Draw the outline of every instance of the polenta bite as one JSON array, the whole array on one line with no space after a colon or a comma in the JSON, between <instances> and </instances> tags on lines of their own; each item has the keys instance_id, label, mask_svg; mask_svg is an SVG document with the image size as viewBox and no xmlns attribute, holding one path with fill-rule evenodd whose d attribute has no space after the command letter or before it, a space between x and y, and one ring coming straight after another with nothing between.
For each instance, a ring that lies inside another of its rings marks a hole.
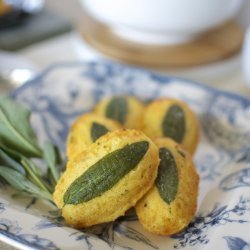
<instances>
[{"instance_id":1,"label":"polenta bite","mask_svg":"<svg viewBox=\"0 0 250 250\"><path fill-rule=\"evenodd\" d=\"M133 129L140 129L142 128L142 124L144 109L144 104L139 100L134 97L130 96L116 96L112 97L106 98L102 100L95 106L94 111L97 114L117 121L121 124L126 128Z\"/></svg>"},{"instance_id":2,"label":"polenta bite","mask_svg":"<svg viewBox=\"0 0 250 250\"><path fill-rule=\"evenodd\" d=\"M53 196L54 201L59 208L62 209L62 215L68 224L78 228L88 227L97 224L112 221L121 216L130 208L135 206L136 202L144 196L152 186L156 177L159 163L158 149L150 139L140 131L123 129L108 133L99 138L84 151L76 156L73 161L68 162L69 165L57 184Z\"/></svg>"},{"instance_id":3,"label":"polenta bite","mask_svg":"<svg viewBox=\"0 0 250 250\"><path fill-rule=\"evenodd\" d=\"M67 140L67 145L66 150L68 159L73 159L73 157L87 148L91 144L97 140L98 138L102 136L108 132L123 128L118 122L113 120L103 117L97 115L93 113L87 113L77 118L77 119L73 124L70 129L70 131Z\"/></svg>"},{"instance_id":4,"label":"polenta bite","mask_svg":"<svg viewBox=\"0 0 250 250\"><path fill-rule=\"evenodd\" d=\"M186 103L180 101L175 99L162 98L151 102L145 109L143 123L143 130L145 134L152 138L163 137L168 137L172 139L183 146L187 150L192 154L194 153L198 143L199 135L199 126L197 118L193 112Z\"/></svg>"},{"instance_id":5,"label":"polenta bite","mask_svg":"<svg viewBox=\"0 0 250 250\"><path fill-rule=\"evenodd\" d=\"M159 138L154 141L159 149L160 162L157 176L153 188L136 204L135 209L141 224L150 232L161 235L170 235L178 232L185 228L190 222L195 214L197 205L199 178L190 155L178 144L171 139L163 138Z\"/></svg>"}]
</instances>

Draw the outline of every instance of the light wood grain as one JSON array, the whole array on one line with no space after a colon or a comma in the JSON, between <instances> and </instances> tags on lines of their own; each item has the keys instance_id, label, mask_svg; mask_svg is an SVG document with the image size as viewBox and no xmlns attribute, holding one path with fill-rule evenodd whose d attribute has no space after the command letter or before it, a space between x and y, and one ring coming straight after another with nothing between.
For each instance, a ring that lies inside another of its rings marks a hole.
<instances>
[{"instance_id":1,"label":"light wood grain","mask_svg":"<svg viewBox=\"0 0 250 250\"><path fill-rule=\"evenodd\" d=\"M95 48L108 56L127 63L142 66L157 68L175 68L199 65L221 60L229 57L238 52L241 48L243 40L243 30L240 25L233 21L231 21L216 29L208 32L199 37L195 40L188 43L177 45L165 45L157 46L141 44L125 40L115 34L111 28L89 17L85 12L83 25L80 28L83 39Z\"/></svg>"}]
</instances>

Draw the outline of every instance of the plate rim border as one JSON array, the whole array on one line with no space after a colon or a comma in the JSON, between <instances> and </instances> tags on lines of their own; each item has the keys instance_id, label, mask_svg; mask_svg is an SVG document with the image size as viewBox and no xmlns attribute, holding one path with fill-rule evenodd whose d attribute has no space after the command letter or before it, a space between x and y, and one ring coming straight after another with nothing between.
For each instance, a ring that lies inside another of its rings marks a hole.
<instances>
[{"instance_id":1,"label":"plate rim border","mask_svg":"<svg viewBox=\"0 0 250 250\"><path fill-rule=\"evenodd\" d=\"M214 87L204 83L186 78L173 75L169 74L165 74L157 72L152 71L152 70L139 67L133 66L128 65L117 62L113 62L106 60L98 61L92 60L90 61L69 61L57 62L52 64L48 66L39 73L32 79L28 81L16 89L15 89L10 92L10 96L14 97L27 88L31 85L35 84L39 84L39 80L41 79L52 71L58 68L67 68L79 66L83 65L105 65L111 67L115 65L121 68L128 69L132 71L139 71L143 74L148 74L154 77L159 77L162 79L166 79L166 81L170 79L180 81L184 83L204 89L213 93L213 94L226 96L230 98L239 100L246 105L250 105L250 97L236 93L225 90L218 89ZM169 83L167 82L160 82L160 84L165 85Z\"/></svg>"}]
</instances>

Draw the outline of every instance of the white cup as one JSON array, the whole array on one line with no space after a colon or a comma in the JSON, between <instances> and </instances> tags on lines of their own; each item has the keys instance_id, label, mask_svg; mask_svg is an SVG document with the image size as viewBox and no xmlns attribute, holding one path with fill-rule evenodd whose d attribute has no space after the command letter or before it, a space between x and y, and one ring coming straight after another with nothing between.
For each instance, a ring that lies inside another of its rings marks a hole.
<instances>
[{"instance_id":1,"label":"white cup","mask_svg":"<svg viewBox=\"0 0 250 250\"><path fill-rule=\"evenodd\" d=\"M240 8L244 0L80 0L86 10L96 19L108 25L120 36L126 39L142 43L157 44L173 44L182 43L194 39L202 32L206 31L220 25L234 17Z\"/></svg>"}]
</instances>

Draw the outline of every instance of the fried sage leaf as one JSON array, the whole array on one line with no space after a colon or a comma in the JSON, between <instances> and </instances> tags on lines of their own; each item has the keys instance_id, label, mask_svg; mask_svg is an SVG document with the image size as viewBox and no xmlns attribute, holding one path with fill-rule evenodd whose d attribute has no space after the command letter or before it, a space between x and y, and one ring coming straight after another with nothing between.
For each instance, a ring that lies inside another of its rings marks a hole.
<instances>
[{"instance_id":1,"label":"fried sage leaf","mask_svg":"<svg viewBox=\"0 0 250 250\"><path fill-rule=\"evenodd\" d=\"M128 106L127 101L125 97L113 97L108 104L106 110L106 117L116 120L122 124L126 123L125 122L128 111Z\"/></svg>"},{"instance_id":2,"label":"fried sage leaf","mask_svg":"<svg viewBox=\"0 0 250 250\"><path fill-rule=\"evenodd\" d=\"M77 204L91 200L101 195L110 189L118 182L127 174L136 167L148 150L149 144L147 141L142 141L127 145L120 149L114 151L110 153L101 159L92 166L72 183L67 190L64 195L63 199L65 204Z\"/></svg>"},{"instance_id":3,"label":"fried sage leaf","mask_svg":"<svg viewBox=\"0 0 250 250\"><path fill-rule=\"evenodd\" d=\"M160 164L158 170L158 174L155 183L161 197L166 203L170 204L175 198L177 193L179 180L178 179L178 172L175 160L173 156L169 150L165 148L160 148L159 150Z\"/></svg>"},{"instance_id":4,"label":"fried sage leaf","mask_svg":"<svg viewBox=\"0 0 250 250\"><path fill-rule=\"evenodd\" d=\"M93 122L92 126L91 127L91 138L94 143L99 137L100 137L104 135L108 132L110 131L103 125L96 122Z\"/></svg>"},{"instance_id":5,"label":"fried sage leaf","mask_svg":"<svg viewBox=\"0 0 250 250\"><path fill-rule=\"evenodd\" d=\"M185 115L183 110L177 105L172 105L167 111L162 123L162 127L163 135L167 137L169 137L176 141L176 142L181 143L184 137L185 133Z\"/></svg>"},{"instance_id":6,"label":"fried sage leaf","mask_svg":"<svg viewBox=\"0 0 250 250\"><path fill-rule=\"evenodd\" d=\"M26 155L37 157L41 156L41 149L39 148L35 134L29 122L30 116L30 112L25 108L8 97L1 97L0 100L0 140L3 144L8 145L11 149L25 154Z\"/></svg>"}]
</instances>

